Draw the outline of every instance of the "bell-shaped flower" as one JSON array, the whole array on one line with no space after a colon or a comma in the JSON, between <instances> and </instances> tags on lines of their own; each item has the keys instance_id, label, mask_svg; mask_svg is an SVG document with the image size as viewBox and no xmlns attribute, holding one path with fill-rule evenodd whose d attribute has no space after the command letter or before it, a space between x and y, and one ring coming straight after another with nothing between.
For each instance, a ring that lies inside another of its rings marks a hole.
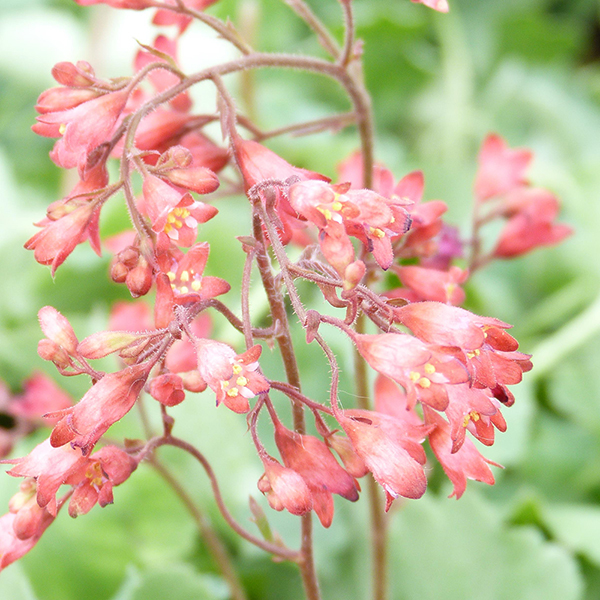
<instances>
[{"instance_id":1,"label":"bell-shaped flower","mask_svg":"<svg viewBox=\"0 0 600 600\"><path fill-rule=\"evenodd\" d=\"M440 347L428 346L416 338L407 334L379 334L377 335L355 335L354 340L360 353L372 368L400 384L406 390L408 405L411 409L417 401L427 404L439 410L444 410L448 404L447 386L468 381L469 376L466 368L455 354Z\"/></svg>"},{"instance_id":2,"label":"bell-shaped flower","mask_svg":"<svg viewBox=\"0 0 600 600\"><path fill-rule=\"evenodd\" d=\"M275 425L275 440L285 466L300 474L306 483L311 494L312 500L312 507L324 527L330 527L333 517L334 507L332 494L338 494L351 501L356 501L358 497L358 485L354 478L339 464L325 443L314 436L300 434L290 430L277 421Z\"/></svg>"},{"instance_id":3,"label":"bell-shaped flower","mask_svg":"<svg viewBox=\"0 0 600 600\"><path fill-rule=\"evenodd\" d=\"M391 416L367 410L346 410L336 413L336 417L351 441L357 453L363 460L375 479L383 488L386 494L386 511L390 508L393 500L399 496L416 499L421 497L426 490L427 482L423 467L426 461L426 456L421 444L428 432L428 428L422 426L413 426Z\"/></svg>"},{"instance_id":4,"label":"bell-shaped flower","mask_svg":"<svg viewBox=\"0 0 600 600\"><path fill-rule=\"evenodd\" d=\"M293 166L275 153L257 142L250 140L245 140L238 136L232 136L232 144L234 156L243 178L244 187L247 192L255 185L265 182L273 181L322 180L329 181L329 179L321 174ZM285 194L277 187L275 191L275 199L274 208L279 219L278 232L283 243L288 243L292 235L292 229L305 226L299 220L299 214L291 206Z\"/></svg>"},{"instance_id":5,"label":"bell-shaped flower","mask_svg":"<svg viewBox=\"0 0 600 600\"><path fill-rule=\"evenodd\" d=\"M165 406L174 406L181 403L185 399L184 384L183 379L177 375L172 373L165 373L151 379L149 385L149 392L151 396Z\"/></svg>"},{"instance_id":6,"label":"bell-shaped flower","mask_svg":"<svg viewBox=\"0 0 600 600\"><path fill-rule=\"evenodd\" d=\"M498 241L492 253L495 258L509 259L525 254L539 247L558 244L573 233L573 229L569 226L555 221L559 211L559 201L552 193L546 190L533 188L521 188L514 191L502 200L503 215L509 217L507 222L500 233Z\"/></svg>"},{"instance_id":7,"label":"bell-shaped flower","mask_svg":"<svg viewBox=\"0 0 600 600\"><path fill-rule=\"evenodd\" d=\"M475 180L474 189L477 201L482 202L496 196L504 194L527 183L525 173L533 157L532 152L526 149L510 149L504 139L496 134L489 134L484 141L478 157L479 167Z\"/></svg>"},{"instance_id":8,"label":"bell-shaped flower","mask_svg":"<svg viewBox=\"0 0 600 600\"><path fill-rule=\"evenodd\" d=\"M453 265L447 270L441 270L414 265L395 267L394 270L407 290L400 290L393 297L406 297L410 302L427 301L436 301L457 306L463 303L465 298L465 292L460 286L465 282L469 274L467 270L463 270Z\"/></svg>"},{"instance_id":9,"label":"bell-shaped flower","mask_svg":"<svg viewBox=\"0 0 600 600\"><path fill-rule=\"evenodd\" d=\"M142 363L137 365L129 366L117 372L107 374L94 384L76 405L68 409L49 413L47 417L54 418L61 417L52 432L50 439L52 446L58 447L70 442L72 446L81 448L82 453L87 455L99 439L109 428L113 424L122 418L134 405L144 385L149 373L150 368L149 364Z\"/></svg>"},{"instance_id":10,"label":"bell-shaped flower","mask_svg":"<svg viewBox=\"0 0 600 600\"><path fill-rule=\"evenodd\" d=\"M452 441L452 453L457 452L464 443L467 429L482 443L489 446L494 443L494 426L503 433L506 429L506 423L499 408L500 403L494 398L487 395L483 390L470 387L466 384L457 384L448 388L449 402L445 412L451 427L450 434Z\"/></svg>"},{"instance_id":11,"label":"bell-shaped flower","mask_svg":"<svg viewBox=\"0 0 600 600\"><path fill-rule=\"evenodd\" d=\"M464 444L455 452L451 451L454 444L450 434L450 426L438 413L425 406L424 411L425 422L435 428L427 435L431 447L442 468L453 484L454 488L450 497L460 498L466 489L467 479L471 479L493 485L495 481L493 474L488 465L502 466L487 459L480 454L471 440L465 439Z\"/></svg>"},{"instance_id":12,"label":"bell-shaped flower","mask_svg":"<svg viewBox=\"0 0 600 600\"><path fill-rule=\"evenodd\" d=\"M4 462L15 465L7 474L17 477L30 477L35 479L37 504L48 511L52 516L56 516L58 506L56 495L63 484L74 487L69 506L69 514L74 517L88 512L97 502L103 507L113 502L112 488L126 480L137 467L136 461L125 452L113 446L105 446L91 456L85 456L77 449L67 445L56 448L51 445L50 440L45 440L24 457Z\"/></svg>"},{"instance_id":13,"label":"bell-shaped flower","mask_svg":"<svg viewBox=\"0 0 600 600\"><path fill-rule=\"evenodd\" d=\"M199 339L195 341L198 364L198 370L202 378L216 394L217 406L222 403L235 412L244 413L250 410L249 399L270 389L270 384L260 372L258 359L262 351L261 346L255 345L242 354L238 355L233 348L223 343L208 339Z\"/></svg>"},{"instance_id":14,"label":"bell-shaped flower","mask_svg":"<svg viewBox=\"0 0 600 600\"><path fill-rule=\"evenodd\" d=\"M147 76L157 94L179 83L180 79L176 74L167 69L153 69ZM166 57L167 55L177 65L177 39L173 40L163 35L158 35L153 44L153 48ZM136 73L150 64L163 62L167 64L167 60L156 54L149 51L140 49L135 58L134 67ZM175 110L185 112L191 108L192 102L188 92L186 90L168 102Z\"/></svg>"},{"instance_id":15,"label":"bell-shaped flower","mask_svg":"<svg viewBox=\"0 0 600 600\"><path fill-rule=\"evenodd\" d=\"M171 320L174 305L209 299L229 291L230 285L224 280L218 277L210 276L204 276L203 272L209 255L209 245L205 242L193 245L186 254L170 244L168 250L159 254L158 259L161 270L156 279L157 287L157 297L155 307L155 324L157 328L167 327Z\"/></svg>"},{"instance_id":16,"label":"bell-shaped flower","mask_svg":"<svg viewBox=\"0 0 600 600\"><path fill-rule=\"evenodd\" d=\"M44 509L38 506L33 498L20 512L9 512L0 517L0 571L26 554L35 546L48 526L54 521L54 516ZM25 524L28 535L22 534Z\"/></svg>"},{"instance_id":17,"label":"bell-shaped flower","mask_svg":"<svg viewBox=\"0 0 600 600\"><path fill-rule=\"evenodd\" d=\"M47 137L60 137L49 156L59 166L66 168L79 167L80 172L84 172L88 157L98 146L109 140L124 109L130 93L128 87L120 90L106 93L70 109L47 113L37 117L37 122L32 128L35 133Z\"/></svg>"},{"instance_id":18,"label":"bell-shaped flower","mask_svg":"<svg viewBox=\"0 0 600 600\"><path fill-rule=\"evenodd\" d=\"M100 249L98 226L99 213L101 206L96 202L91 201L81 204L57 220L46 219L38 224L42 229L28 240L23 247L34 251L34 257L38 263L51 266L52 275L77 246L89 239L92 247L99 255Z\"/></svg>"},{"instance_id":19,"label":"bell-shaped flower","mask_svg":"<svg viewBox=\"0 0 600 600\"><path fill-rule=\"evenodd\" d=\"M264 466L265 472L258 482L258 488L266 496L270 506L277 511L286 510L295 515L303 515L312 509L312 497L308 486L300 474L292 469L283 466L273 458L265 454L261 457Z\"/></svg>"}]
</instances>

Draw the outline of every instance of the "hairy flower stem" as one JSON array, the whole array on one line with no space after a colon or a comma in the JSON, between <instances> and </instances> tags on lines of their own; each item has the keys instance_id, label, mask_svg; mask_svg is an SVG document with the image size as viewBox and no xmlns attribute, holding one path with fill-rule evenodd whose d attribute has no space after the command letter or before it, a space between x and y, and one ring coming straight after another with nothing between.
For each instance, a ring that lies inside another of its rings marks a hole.
<instances>
[{"instance_id":1,"label":"hairy flower stem","mask_svg":"<svg viewBox=\"0 0 600 600\"><path fill-rule=\"evenodd\" d=\"M180 448L188 453L196 459L204 469L209 478L217 506L221 514L230 527L240 536L256 546L285 560L300 563L302 559L301 555L297 552L283 545L270 542L254 536L239 524L230 513L225 504L214 472L206 457L193 446L184 440L169 435L151 441L144 450L141 458L147 457L157 448L164 445L169 445Z\"/></svg>"},{"instance_id":2,"label":"hairy flower stem","mask_svg":"<svg viewBox=\"0 0 600 600\"><path fill-rule=\"evenodd\" d=\"M371 528L372 560L372 579L373 600L386 600L388 596L388 587L387 583L388 573L387 565L388 561L387 554L387 519L383 509L383 501L380 488L371 476L368 481L367 493L369 505ZM355 385L358 408L366 410L370 410L368 375L365 361L355 346L354 351ZM357 318L355 327L356 333L365 333L365 317L362 313Z\"/></svg>"},{"instance_id":3,"label":"hairy flower stem","mask_svg":"<svg viewBox=\"0 0 600 600\"><path fill-rule=\"evenodd\" d=\"M229 588L231 596L234 600L247 600L247 596L227 549L207 518L200 510L177 479L172 474L156 457L150 457L149 462L170 486L193 518L198 528L200 535L207 546L208 550L219 569Z\"/></svg>"},{"instance_id":4,"label":"hairy flower stem","mask_svg":"<svg viewBox=\"0 0 600 600\"><path fill-rule=\"evenodd\" d=\"M270 262L266 249L260 217L256 214L253 219L253 230L254 236L260 245L256 255L257 264L270 307L274 326L277 333L276 338L281 354L288 383L297 390L301 389L300 375L293 347L284 300L272 274ZM317 600L321 597L314 562L312 535L312 514L309 512L301 517L301 553L302 559L299 565L304 586L307 600ZM306 431L303 407L294 402L292 409L294 430L303 435Z\"/></svg>"}]
</instances>

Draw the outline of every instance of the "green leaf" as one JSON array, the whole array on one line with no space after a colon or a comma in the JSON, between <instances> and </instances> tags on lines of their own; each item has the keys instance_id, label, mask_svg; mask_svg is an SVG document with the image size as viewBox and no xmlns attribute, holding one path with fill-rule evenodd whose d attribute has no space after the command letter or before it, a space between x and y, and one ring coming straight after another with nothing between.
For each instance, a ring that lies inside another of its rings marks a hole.
<instances>
[{"instance_id":1,"label":"green leaf","mask_svg":"<svg viewBox=\"0 0 600 600\"><path fill-rule=\"evenodd\" d=\"M567 504L563 505L550 506L543 511L543 515L546 525L555 537L559 541L572 551L583 555L595 564L600 567L600 508L592 505L582 505Z\"/></svg>"},{"instance_id":2,"label":"green leaf","mask_svg":"<svg viewBox=\"0 0 600 600\"><path fill-rule=\"evenodd\" d=\"M393 580L394 597L409 600L462 600L475 597L479 600L512 600L516 597L531 600L574 600L580 597L582 584L575 560L562 547L545 541L537 530L527 527L509 528L502 522L499 510L470 491L459 501L437 499L427 495L419 501L406 504L401 512L397 514L391 528L391 573Z\"/></svg>"},{"instance_id":3,"label":"green leaf","mask_svg":"<svg viewBox=\"0 0 600 600\"><path fill-rule=\"evenodd\" d=\"M167 598L171 600L223 600L229 597L226 585L220 578L209 575L197 574L190 566L183 564L177 564L139 573L136 569L129 569L122 586L112 600L163 600Z\"/></svg>"},{"instance_id":4,"label":"green leaf","mask_svg":"<svg viewBox=\"0 0 600 600\"><path fill-rule=\"evenodd\" d=\"M0 579L0 597L9 600L38 600L33 591L24 571L19 563L15 563L2 572Z\"/></svg>"}]
</instances>

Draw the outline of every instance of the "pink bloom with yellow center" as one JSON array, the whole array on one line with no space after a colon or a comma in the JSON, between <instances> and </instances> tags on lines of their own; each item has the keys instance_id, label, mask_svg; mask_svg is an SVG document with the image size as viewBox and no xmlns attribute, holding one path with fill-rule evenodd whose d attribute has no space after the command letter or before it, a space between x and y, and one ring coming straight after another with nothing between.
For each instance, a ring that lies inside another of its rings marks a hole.
<instances>
[{"instance_id":1,"label":"pink bloom with yellow center","mask_svg":"<svg viewBox=\"0 0 600 600\"><path fill-rule=\"evenodd\" d=\"M244 413L250 409L248 399L270 390L270 384L258 370L259 366L258 359L262 350L261 346L255 345L242 354L238 355L233 348L223 343L208 339L199 339L195 343L196 347L199 373L216 395L217 406L222 403L235 412Z\"/></svg>"}]
</instances>

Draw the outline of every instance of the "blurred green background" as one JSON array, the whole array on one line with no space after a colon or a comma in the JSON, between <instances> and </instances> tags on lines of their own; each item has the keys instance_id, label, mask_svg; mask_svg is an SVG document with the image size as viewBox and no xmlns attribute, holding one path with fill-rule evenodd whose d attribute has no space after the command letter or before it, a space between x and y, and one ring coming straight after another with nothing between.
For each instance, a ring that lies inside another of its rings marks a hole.
<instances>
[{"instance_id":1,"label":"blurred green background","mask_svg":"<svg viewBox=\"0 0 600 600\"><path fill-rule=\"evenodd\" d=\"M517 401L505 414L509 429L485 455L505 465L492 488L471 481L461 501L449 500L450 485L432 463L430 488L423 499L393 506L390 545L393 600L599 599L600 595L600 135L600 3L596 0L451 0L451 13L443 16L406 0L354 0L359 35L365 42L365 71L377 121L377 158L389 164L397 178L417 167L426 173L426 199L441 198L450 205L449 219L468 234L472 183L478 147L488 131L499 132L513 146L528 146L536 152L530 181L554 191L563 200L562 220L576 228L576 235L558 248L540 250L519 260L492 265L469 282L467 308L512 323L523 351L533 353L534 369L514 391ZM137 40L150 44L154 36L148 12L119 12L106 7L81 8L69 0L3 0L0 14L0 375L15 392L35 368L59 378L36 354L38 308L50 303L70 318L80 337L105 327L111 301L129 295L107 279L108 257L98 260L88 247L78 247L54 278L22 248L48 204L68 191L74 182L47 159L53 143L30 132L37 95L53 84L49 71L58 60L88 60L102 77L129 75ZM183 507L151 469L142 467L115 494L115 504L74 521L62 514L30 555L0 574L0 597L9 600L179 600L227 598L227 591ZM231 511L249 528L248 494L260 499L255 485L261 471L242 418L215 406L209 391L173 409L177 434L196 443L213 463ZM228 78L232 90L244 91L241 103L265 130L349 108L336 85L298 73L262 72L243 83ZM354 506L336 499L336 515L330 531L316 526L317 563L327 600L369 598L368 524L365 499ZM164 450L161 455L175 470L225 538L252 599L301 599L301 584L294 568L274 562L229 531L217 513L203 471L175 452ZM221 0L210 11L219 16L231 16L263 50L321 52L308 32L281 0ZM230 304L236 308L243 255L222 233L248 233L243 198L219 202L220 215L202 230L212 247L208 270L231 280ZM270 145L293 163L335 176L335 165L357 147L356 133L351 128L335 136L275 139ZM182 41L182 62L187 70L234 56L227 46L194 25ZM301 350L302 370L310 375L305 391L319 401L325 398L328 371L317 352ZM104 237L125 227L124 212L116 199L105 210L100 228ZM311 1L324 21L341 35L339 5L334 0ZM268 512L270 521L285 538L297 542L297 518ZM17 480L0 476L0 507L16 492ZM116 427L115 435L140 436L135 414ZM200 107L214 106L214 91L203 86L194 94ZM348 347L332 336L347 374L352 366ZM19 444L14 455L21 456L48 434L43 432ZM85 391L86 381L59 381L77 398ZM233 343L240 339L216 320L217 333ZM271 374L278 364L264 352L266 372Z\"/></svg>"}]
</instances>

